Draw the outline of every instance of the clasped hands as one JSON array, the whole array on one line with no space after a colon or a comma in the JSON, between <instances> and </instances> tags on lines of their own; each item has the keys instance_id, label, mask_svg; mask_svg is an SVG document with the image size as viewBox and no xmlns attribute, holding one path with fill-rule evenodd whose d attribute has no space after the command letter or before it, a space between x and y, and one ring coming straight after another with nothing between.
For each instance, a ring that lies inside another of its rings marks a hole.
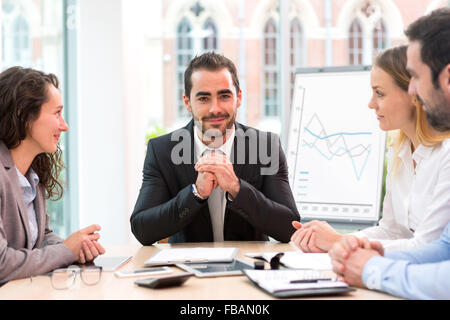
<instances>
[{"instance_id":1,"label":"clasped hands","mask_svg":"<svg viewBox=\"0 0 450 320\"><path fill-rule=\"evenodd\" d=\"M366 238L359 238L353 235L347 235L342 237L339 241L334 244L328 253L331 259L333 270L338 276L338 280L343 281L353 286L364 287L364 284L362 280L362 275L364 267L369 259L375 256L384 256L384 250L382 244L377 241L370 241Z\"/></svg>"},{"instance_id":2,"label":"clasped hands","mask_svg":"<svg viewBox=\"0 0 450 320\"><path fill-rule=\"evenodd\" d=\"M97 233L101 228L98 224L94 224L79 230L71 234L63 243L65 245L71 250L74 256L76 261L83 263L94 260L98 256L105 253L105 249L103 247L98 241L101 236Z\"/></svg>"},{"instance_id":3,"label":"clasped hands","mask_svg":"<svg viewBox=\"0 0 450 320\"><path fill-rule=\"evenodd\" d=\"M219 186L233 198L235 198L239 192L240 186L239 178L235 174L233 166L231 162L226 155L215 152L201 157L195 165L195 170L199 173L195 183L197 190L201 197L205 198L209 196L213 190Z\"/></svg>"}]
</instances>

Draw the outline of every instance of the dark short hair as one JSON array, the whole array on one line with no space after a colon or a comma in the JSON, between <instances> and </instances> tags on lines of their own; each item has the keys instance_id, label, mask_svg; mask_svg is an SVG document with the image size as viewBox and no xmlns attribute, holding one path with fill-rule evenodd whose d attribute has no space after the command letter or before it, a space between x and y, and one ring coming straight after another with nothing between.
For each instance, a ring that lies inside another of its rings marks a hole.
<instances>
[{"instance_id":1,"label":"dark short hair","mask_svg":"<svg viewBox=\"0 0 450 320\"><path fill-rule=\"evenodd\" d=\"M49 100L48 92L50 84L58 89L59 83L57 77L53 74L47 74L43 72L29 68L24 68L18 67L12 67L0 73L0 140L5 144L8 149L13 149L19 146L26 137L31 125L40 115L42 106ZM58 146L58 150L53 154L42 153L36 156L32 162L31 166L38 176L41 184L45 187L47 198L53 198L58 199L62 197L63 191L63 187L59 180L59 175L64 166L62 162L62 153Z\"/></svg>"},{"instance_id":2,"label":"dark short hair","mask_svg":"<svg viewBox=\"0 0 450 320\"><path fill-rule=\"evenodd\" d=\"M450 8L442 8L433 11L429 14L422 17L417 20L410 25L405 32L406 35L410 41L419 41L421 44L421 59L431 70L433 84L438 88L438 78L444 67L450 63Z\"/></svg>"},{"instance_id":3,"label":"dark short hair","mask_svg":"<svg viewBox=\"0 0 450 320\"><path fill-rule=\"evenodd\" d=\"M196 57L190 61L184 75L185 94L189 99L192 88L192 74L194 71L204 69L210 71L217 71L222 69L227 68L231 74L233 83L236 89L236 93L238 93L240 89L236 66L231 60L224 56L216 53L212 51L213 52L207 52L201 55Z\"/></svg>"}]
</instances>

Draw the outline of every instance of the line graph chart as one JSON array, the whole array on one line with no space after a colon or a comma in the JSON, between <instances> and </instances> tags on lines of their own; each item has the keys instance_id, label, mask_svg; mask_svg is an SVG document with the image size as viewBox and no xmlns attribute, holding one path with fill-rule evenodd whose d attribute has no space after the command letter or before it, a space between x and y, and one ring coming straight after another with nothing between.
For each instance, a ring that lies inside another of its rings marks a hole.
<instances>
[{"instance_id":1,"label":"line graph chart","mask_svg":"<svg viewBox=\"0 0 450 320\"><path fill-rule=\"evenodd\" d=\"M289 135L287 146L287 155L290 185L302 219L324 219L328 220L369 222L378 221L384 158L385 135L379 128L377 120L366 104L371 94L369 72L341 72L331 73L321 71L314 73L297 73L290 117Z\"/></svg>"},{"instance_id":2,"label":"line graph chart","mask_svg":"<svg viewBox=\"0 0 450 320\"><path fill-rule=\"evenodd\" d=\"M372 132L340 132L332 134L328 134L325 128L315 112L313 116L304 129L306 133L308 133L309 137L305 137L302 141L302 146L314 149L326 159L331 161L336 157L348 156L356 178L359 181L367 164L371 150L371 144L364 145L360 143L352 146L352 138L361 136L372 135ZM314 133L311 128L317 128L317 133Z\"/></svg>"}]
</instances>

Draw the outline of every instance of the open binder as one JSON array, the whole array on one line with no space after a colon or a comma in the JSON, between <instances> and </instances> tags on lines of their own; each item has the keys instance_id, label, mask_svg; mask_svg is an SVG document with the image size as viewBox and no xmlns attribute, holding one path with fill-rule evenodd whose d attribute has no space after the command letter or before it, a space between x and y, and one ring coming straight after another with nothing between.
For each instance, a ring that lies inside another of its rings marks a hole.
<instances>
[{"instance_id":1,"label":"open binder","mask_svg":"<svg viewBox=\"0 0 450 320\"><path fill-rule=\"evenodd\" d=\"M356 289L349 287L346 283L329 279L328 280L308 281L307 279L294 283L297 279L298 271L293 269L271 270L253 270L249 269L243 271L244 273L253 284L267 293L275 297L281 298L302 296L325 295L341 294L353 291Z\"/></svg>"}]
</instances>

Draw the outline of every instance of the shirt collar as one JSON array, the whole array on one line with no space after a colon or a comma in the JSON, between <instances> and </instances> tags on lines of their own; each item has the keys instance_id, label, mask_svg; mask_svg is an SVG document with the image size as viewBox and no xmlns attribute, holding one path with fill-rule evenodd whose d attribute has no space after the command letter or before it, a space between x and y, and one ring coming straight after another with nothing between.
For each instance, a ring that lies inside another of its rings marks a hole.
<instances>
[{"instance_id":1,"label":"shirt collar","mask_svg":"<svg viewBox=\"0 0 450 320\"><path fill-rule=\"evenodd\" d=\"M22 173L16 168L16 169L18 176L19 182L21 186L27 188L25 187L31 188L32 191L35 191L37 186L39 182L39 177L31 167L30 168L26 174L26 176L22 175Z\"/></svg>"},{"instance_id":2,"label":"shirt collar","mask_svg":"<svg viewBox=\"0 0 450 320\"><path fill-rule=\"evenodd\" d=\"M406 160L411 159L419 163L420 161L429 157L433 151L435 147L427 147L421 144L417 147L413 153L411 151L411 141L407 138L403 143L400 150L398 156L404 161L408 161Z\"/></svg>"},{"instance_id":3,"label":"shirt collar","mask_svg":"<svg viewBox=\"0 0 450 320\"><path fill-rule=\"evenodd\" d=\"M429 157L430 157L431 154L435 147L427 147L421 144L420 144L414 152L412 158L417 162L418 162Z\"/></svg>"},{"instance_id":4,"label":"shirt collar","mask_svg":"<svg viewBox=\"0 0 450 320\"><path fill-rule=\"evenodd\" d=\"M213 150L215 149L209 147L202 142L199 136L200 134L199 130L194 124L194 134L195 156L195 161L197 162L198 160L206 150ZM235 126L233 123L232 131L231 135L228 138L224 144L223 144L218 148L217 149L221 151L230 158L231 153L235 135Z\"/></svg>"}]
</instances>

